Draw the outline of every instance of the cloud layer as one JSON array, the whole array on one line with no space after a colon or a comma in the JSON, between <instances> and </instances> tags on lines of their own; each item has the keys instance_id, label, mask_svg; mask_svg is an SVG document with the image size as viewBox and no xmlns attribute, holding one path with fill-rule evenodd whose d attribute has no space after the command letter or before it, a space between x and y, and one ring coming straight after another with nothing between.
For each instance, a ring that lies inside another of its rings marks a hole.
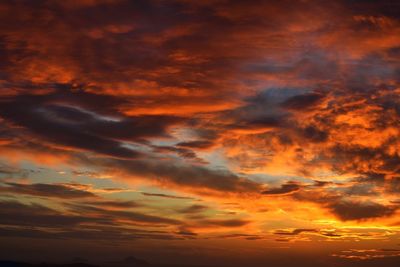
<instances>
[{"instance_id":1,"label":"cloud layer","mask_svg":"<svg viewBox=\"0 0 400 267\"><path fill-rule=\"evenodd\" d=\"M177 249L176 240L190 241L194 252L206 240L232 240L263 241L271 247L286 243L294 247L302 242L338 241L330 248L339 259L356 253L344 249L339 241L384 240L392 245L399 230L398 212L400 200L400 28L399 5L392 1L258 1L214 0L197 2L184 0L160 1L91 0L87 1L3 1L0 6L0 195L2 236L50 239L119 240L121 244L130 240L169 240ZM375 230L362 234L358 228Z\"/></svg>"}]
</instances>

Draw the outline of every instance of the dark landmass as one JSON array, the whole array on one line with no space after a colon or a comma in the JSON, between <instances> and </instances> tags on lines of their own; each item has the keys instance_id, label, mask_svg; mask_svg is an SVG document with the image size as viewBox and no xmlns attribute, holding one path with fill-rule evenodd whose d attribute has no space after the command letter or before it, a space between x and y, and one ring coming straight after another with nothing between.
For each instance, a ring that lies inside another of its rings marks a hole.
<instances>
[{"instance_id":1,"label":"dark landmass","mask_svg":"<svg viewBox=\"0 0 400 267\"><path fill-rule=\"evenodd\" d=\"M312 262L310 261L306 261L302 262L288 259L280 261L272 260L271 262L255 265L258 267L262 266L267 267L307 267L311 266L316 267L400 267L400 256L379 258L365 260L354 260L338 259L330 261L329 262L316 260ZM118 262L110 262L102 264L78 263L66 263L62 264L52 263L29 263L14 261L0 261L0 267L218 267L216 266L195 265L173 264L150 264L143 260L132 257L126 259ZM242 267L248 267L247 265Z\"/></svg>"},{"instance_id":2,"label":"dark landmass","mask_svg":"<svg viewBox=\"0 0 400 267\"><path fill-rule=\"evenodd\" d=\"M3 267L101 267L99 266L98 266L86 263L77 263L63 264L43 263L36 264L32 263L19 262L13 261L0 261L0 266Z\"/></svg>"},{"instance_id":3,"label":"dark landmass","mask_svg":"<svg viewBox=\"0 0 400 267\"><path fill-rule=\"evenodd\" d=\"M157 264L150 264L143 260L130 257L122 261L116 262L110 262L96 265L87 263L69 263L65 264L53 263L30 263L14 261L0 261L0 267L206 267L206 266L194 265L186 265L164 264L161 265ZM212 266L207 266L208 267L214 267Z\"/></svg>"}]
</instances>

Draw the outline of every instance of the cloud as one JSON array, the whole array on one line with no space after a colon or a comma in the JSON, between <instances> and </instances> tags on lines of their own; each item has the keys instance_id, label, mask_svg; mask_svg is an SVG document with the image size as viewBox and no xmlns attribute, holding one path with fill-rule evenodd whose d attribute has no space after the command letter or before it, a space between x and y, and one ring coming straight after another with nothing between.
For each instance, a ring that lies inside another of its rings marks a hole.
<instances>
[{"instance_id":1,"label":"cloud","mask_svg":"<svg viewBox=\"0 0 400 267\"><path fill-rule=\"evenodd\" d=\"M337 218L342 221L354 221L379 220L380 218L389 217L395 215L398 208L397 203L387 204L382 204L378 202L374 202L375 197L379 195L377 188L378 187L384 188L378 184L374 186L371 182L367 183L363 182L351 182L338 184L330 183L325 183L323 187L314 185L305 187L300 191L298 191L291 195L296 201L309 201L317 204L331 213ZM367 200L364 198L366 197L370 198Z\"/></svg>"},{"instance_id":2,"label":"cloud","mask_svg":"<svg viewBox=\"0 0 400 267\"><path fill-rule=\"evenodd\" d=\"M20 170L4 164L1 164L0 167L0 174L10 175L17 174L21 171Z\"/></svg>"},{"instance_id":3,"label":"cloud","mask_svg":"<svg viewBox=\"0 0 400 267\"><path fill-rule=\"evenodd\" d=\"M222 239L229 238L242 238L248 240L255 240L264 239L264 237L259 235L243 234L228 234L224 235L221 235L217 237L220 238L224 238Z\"/></svg>"},{"instance_id":4,"label":"cloud","mask_svg":"<svg viewBox=\"0 0 400 267\"><path fill-rule=\"evenodd\" d=\"M302 132L305 138L308 140L315 142L323 142L328 140L329 135L330 134L326 131L321 130L314 126L310 125L303 129L302 128Z\"/></svg>"},{"instance_id":5,"label":"cloud","mask_svg":"<svg viewBox=\"0 0 400 267\"><path fill-rule=\"evenodd\" d=\"M77 225L84 222L88 222L109 223L110 221L106 219L100 219L87 217L83 216L71 215L63 214L54 210L38 204L23 204L18 202L12 201L0 201L1 212L0 210L1 215L0 224L3 225L20 226L53 227L69 227Z\"/></svg>"},{"instance_id":6,"label":"cloud","mask_svg":"<svg viewBox=\"0 0 400 267\"><path fill-rule=\"evenodd\" d=\"M145 231L120 227L97 227L73 229L60 229L56 232L37 229L32 229L32 227L0 227L0 232L3 237L9 237L13 238L18 237L39 239L43 240L48 239L75 240L98 241L122 241L126 242L133 241L140 239L169 240L178 240L183 239L175 235L161 231L157 232ZM102 234L98 235L100 231Z\"/></svg>"},{"instance_id":7,"label":"cloud","mask_svg":"<svg viewBox=\"0 0 400 267\"><path fill-rule=\"evenodd\" d=\"M191 238L195 238L198 234L185 228L180 228L179 231L176 232L176 234L187 237Z\"/></svg>"},{"instance_id":8,"label":"cloud","mask_svg":"<svg viewBox=\"0 0 400 267\"><path fill-rule=\"evenodd\" d=\"M389 216L395 214L396 208L392 206L386 206L378 203L370 202L343 201L339 201L341 202L336 202L328 205L328 206L332 213L336 215L340 219L344 221L353 220L361 220L377 218L382 217Z\"/></svg>"},{"instance_id":9,"label":"cloud","mask_svg":"<svg viewBox=\"0 0 400 267\"><path fill-rule=\"evenodd\" d=\"M94 113L89 110L85 110L78 106L60 105L56 105L48 102L53 96L38 97L26 96L22 96L4 103L0 109L0 114L11 123L16 124L23 127L33 134L37 135L47 141L57 145L70 146L74 148L82 149L112 156L127 158L134 158L140 155L141 153L123 146L122 140L137 140L141 138L167 135L166 130L167 125L175 123L179 120L177 117L159 116L153 116L129 117L113 119Z\"/></svg>"},{"instance_id":10,"label":"cloud","mask_svg":"<svg viewBox=\"0 0 400 267\"><path fill-rule=\"evenodd\" d=\"M197 226L204 227L226 227L230 228L241 227L246 225L250 223L251 222L247 220L237 219L229 219L225 220L211 219L207 219L205 220L201 220L197 222L196 223Z\"/></svg>"},{"instance_id":11,"label":"cloud","mask_svg":"<svg viewBox=\"0 0 400 267\"><path fill-rule=\"evenodd\" d=\"M19 194L25 194L42 197L52 197L66 199L83 198L92 197L96 197L96 195L88 191L82 190L77 189L69 186L58 184L44 184L42 183L32 184L7 183L6 184L7 186L0 186L0 192L5 192Z\"/></svg>"},{"instance_id":12,"label":"cloud","mask_svg":"<svg viewBox=\"0 0 400 267\"><path fill-rule=\"evenodd\" d=\"M138 239L151 239L174 240L182 239L181 235L162 229L163 226L178 226L184 224L176 220L144 214L139 212L128 211L125 209L135 207L130 202L106 201L95 202L86 204L58 203L58 205L64 205L68 210L58 211L36 203L26 204L14 201L0 201L1 212L0 231L3 237L20 237L40 239L47 239L92 240L101 240L130 241ZM144 224L148 226L158 226L157 230L144 229L140 226ZM97 207L101 204L102 208Z\"/></svg>"},{"instance_id":13,"label":"cloud","mask_svg":"<svg viewBox=\"0 0 400 267\"><path fill-rule=\"evenodd\" d=\"M198 140L194 141L180 142L175 146L182 147L192 148L199 149L206 149L211 147L214 145L213 142L212 142L208 140Z\"/></svg>"},{"instance_id":14,"label":"cloud","mask_svg":"<svg viewBox=\"0 0 400 267\"><path fill-rule=\"evenodd\" d=\"M190 200L194 199L190 197L178 196L165 194L157 193L142 192L140 193L146 196L157 197L167 198L178 199L186 199Z\"/></svg>"},{"instance_id":15,"label":"cloud","mask_svg":"<svg viewBox=\"0 0 400 267\"><path fill-rule=\"evenodd\" d=\"M284 230L275 231L274 234L279 235L290 235L288 236L294 235L298 235L304 232L309 232L314 233L319 231L316 229L295 229L291 231L282 231Z\"/></svg>"},{"instance_id":16,"label":"cloud","mask_svg":"<svg viewBox=\"0 0 400 267\"><path fill-rule=\"evenodd\" d=\"M171 152L174 153L178 154L180 157L185 159L192 160L195 162L202 163L205 161L199 158L198 158L195 152L189 149L177 147L169 146L153 146L155 152L160 153L167 154Z\"/></svg>"},{"instance_id":17,"label":"cloud","mask_svg":"<svg viewBox=\"0 0 400 267\"><path fill-rule=\"evenodd\" d=\"M96 201L84 202L85 204L90 205L102 207L113 208L121 209L132 208L140 207L142 205L138 203L133 201L128 201L108 200L98 200L100 201Z\"/></svg>"},{"instance_id":18,"label":"cloud","mask_svg":"<svg viewBox=\"0 0 400 267\"><path fill-rule=\"evenodd\" d=\"M332 256L337 257L344 259L350 259L357 260L363 266L375 266L380 263L384 265L388 264L388 266L392 266L392 265L400 256L400 252L396 249L378 249L372 248L374 249L351 249L337 253Z\"/></svg>"},{"instance_id":19,"label":"cloud","mask_svg":"<svg viewBox=\"0 0 400 267\"><path fill-rule=\"evenodd\" d=\"M298 110L300 111L306 109L310 108L314 106L319 103L324 97L322 94L318 93L309 93L311 94L306 94L294 96L286 100L281 104L283 108Z\"/></svg>"},{"instance_id":20,"label":"cloud","mask_svg":"<svg viewBox=\"0 0 400 267\"><path fill-rule=\"evenodd\" d=\"M297 191L301 188L299 184L295 182L287 182L286 184L282 184L281 186L277 188L273 188L269 189L263 191L262 194L267 195L275 195L288 194Z\"/></svg>"},{"instance_id":21,"label":"cloud","mask_svg":"<svg viewBox=\"0 0 400 267\"><path fill-rule=\"evenodd\" d=\"M159 216L149 215L144 213L131 211L119 210L110 210L92 206L87 205L71 204L70 207L73 211L77 211L84 214L88 215L92 215L94 217L111 219L114 218L118 220L124 220L132 222L146 223L153 224L165 224L176 225L183 224L178 220L172 219Z\"/></svg>"},{"instance_id":22,"label":"cloud","mask_svg":"<svg viewBox=\"0 0 400 267\"><path fill-rule=\"evenodd\" d=\"M165 183L169 183L180 186L189 188L198 189L213 190L217 192L224 192L238 193L255 192L260 189L260 184L248 179L236 175L228 171L213 170L205 167L182 164L173 162L153 162L138 160L131 161L129 160L114 159L110 160L98 159L93 163L98 166L107 167L113 170L117 170L127 174L149 178L156 182Z\"/></svg>"},{"instance_id":23,"label":"cloud","mask_svg":"<svg viewBox=\"0 0 400 267\"><path fill-rule=\"evenodd\" d=\"M200 213L207 210L208 208L207 206L195 204L188 207L178 210L179 213L188 214L196 213Z\"/></svg>"},{"instance_id":24,"label":"cloud","mask_svg":"<svg viewBox=\"0 0 400 267\"><path fill-rule=\"evenodd\" d=\"M26 226L50 228L68 228L72 231L74 227L78 226L85 228L88 223L97 227L104 226L121 226L127 224L143 223L150 225L181 225L182 223L178 220L151 215L140 212L128 211L126 205L120 206L107 204L102 206L103 208L97 207L99 203L88 205L69 203L64 203L70 212L63 212L54 210L39 204L23 204L19 202L11 201L0 201L2 219L0 221L0 225L11 226ZM106 209L116 207L121 209Z\"/></svg>"},{"instance_id":25,"label":"cloud","mask_svg":"<svg viewBox=\"0 0 400 267\"><path fill-rule=\"evenodd\" d=\"M100 240L95 235L104 229L104 239L122 240L152 238L171 240L210 237L215 229L233 237L257 239L259 230L266 231L278 222L286 224L279 240L302 240L335 237L337 233L321 230L317 234L301 235L328 220L339 225L347 221L365 226L374 223L393 230L397 213L400 169L400 133L399 129L400 103L399 55L400 31L398 5L390 1L259 1L251 2L230 0L190 1L129 1L87 0L64 3L31 1L19 4L10 0L0 4L0 58L0 159L1 189L5 199L22 198L39 204L4 202L1 220L12 235L43 237ZM61 168L66 173L53 179L65 181L72 174L79 182L91 178L94 187L86 188L64 183L39 183L57 172L48 172L44 177L25 169L25 165L34 170L44 167L57 171ZM220 207L217 213L209 213L203 205L176 206L177 202L198 199L212 207ZM339 239L363 238L353 229L347 229ZM146 206L137 201L128 191L140 192L145 198ZM134 227L163 231L140 233L128 231ZM155 192L177 192L176 195L142 192L153 186ZM192 260L192 249L178 251ZM29 178L30 184L11 181L17 177L21 179ZM223 217L232 214L251 220ZM69 172L68 169L91 170L86 172ZM29 233L28 221L36 228ZM165 210L146 205L165 206ZM111 189L123 186L127 191ZM222 252L211 250L211 256ZM205 228L193 234L195 228ZM223 204L235 201L238 205ZM110 189L96 189L105 185Z\"/></svg>"}]
</instances>

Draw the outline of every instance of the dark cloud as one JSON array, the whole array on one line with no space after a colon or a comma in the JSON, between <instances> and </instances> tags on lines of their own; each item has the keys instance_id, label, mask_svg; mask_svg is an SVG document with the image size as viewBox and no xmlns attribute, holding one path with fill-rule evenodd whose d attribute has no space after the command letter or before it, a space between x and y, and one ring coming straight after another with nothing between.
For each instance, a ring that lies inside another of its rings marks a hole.
<instances>
[{"instance_id":1,"label":"dark cloud","mask_svg":"<svg viewBox=\"0 0 400 267\"><path fill-rule=\"evenodd\" d=\"M44 183L30 184L6 183L7 186L0 186L0 192L5 192L19 194L26 194L35 196L50 197L69 199L78 198L95 197L96 195L90 192L59 184L42 184Z\"/></svg>"},{"instance_id":2,"label":"dark cloud","mask_svg":"<svg viewBox=\"0 0 400 267\"><path fill-rule=\"evenodd\" d=\"M4 201L0 203L0 214L1 212L0 220L0 224L4 225L19 226L56 227L69 227L78 225L85 222L100 223L110 223L111 221L107 219L103 218L100 219L83 216L67 214L63 214L54 210L38 204L23 204L18 202Z\"/></svg>"},{"instance_id":3,"label":"dark cloud","mask_svg":"<svg viewBox=\"0 0 400 267\"><path fill-rule=\"evenodd\" d=\"M394 154L387 153L386 147L385 143L382 147L375 148L352 145L336 145L329 150L321 153L321 160L336 158L332 163L332 168L336 171L343 173L352 171L357 172L363 175L373 177L380 179L384 177L382 174L387 172L395 174L399 172L400 157ZM361 162L368 162L370 167L371 168L364 168Z\"/></svg>"},{"instance_id":4,"label":"dark cloud","mask_svg":"<svg viewBox=\"0 0 400 267\"><path fill-rule=\"evenodd\" d=\"M344 221L353 220L361 220L377 218L382 217L389 216L395 214L396 208L392 206L386 206L378 203L370 202L343 201L339 201L328 205L330 211L334 214L340 219Z\"/></svg>"},{"instance_id":5,"label":"dark cloud","mask_svg":"<svg viewBox=\"0 0 400 267\"><path fill-rule=\"evenodd\" d=\"M377 195L380 193L376 190L377 188L377 186L375 184L371 183L360 183L353 185L343 188L343 190L346 195L353 196L372 196Z\"/></svg>"},{"instance_id":6,"label":"dark cloud","mask_svg":"<svg viewBox=\"0 0 400 267\"><path fill-rule=\"evenodd\" d=\"M176 117L160 116L124 117L111 118L94 113L89 110L85 110L77 106L56 105L51 103L46 103L46 98L52 98L47 96L42 98L38 97L21 97L4 102L0 109L0 115L12 124L16 124L23 127L33 134L37 135L47 141L60 145L69 146L112 156L131 158L138 157L141 153L123 146L122 140L137 140L144 137L167 136L166 127L180 120Z\"/></svg>"},{"instance_id":7,"label":"dark cloud","mask_svg":"<svg viewBox=\"0 0 400 267\"><path fill-rule=\"evenodd\" d=\"M290 235L288 236L294 235L298 235L304 232L309 232L314 233L319 231L316 229L295 229L291 231L278 230L280 231L275 231L274 234L279 235Z\"/></svg>"},{"instance_id":8,"label":"dark cloud","mask_svg":"<svg viewBox=\"0 0 400 267\"><path fill-rule=\"evenodd\" d=\"M272 127L276 127L280 125L281 121L279 118L273 117L261 117L263 118L258 118L247 122L248 125L257 126Z\"/></svg>"},{"instance_id":9,"label":"dark cloud","mask_svg":"<svg viewBox=\"0 0 400 267\"><path fill-rule=\"evenodd\" d=\"M395 215L398 208L395 202L390 205L386 205L375 202L371 200L366 200L362 201L357 199L358 196L373 198L380 195L376 185L370 182L358 182L356 183L348 184L342 183L338 184L334 183L325 183L322 185L315 185L308 187L306 187L302 190L298 191L291 195L295 200L306 201L317 203L341 220L346 221L356 220L361 221L371 219L378 219L382 217L387 217Z\"/></svg>"},{"instance_id":10,"label":"dark cloud","mask_svg":"<svg viewBox=\"0 0 400 267\"><path fill-rule=\"evenodd\" d=\"M184 147L196 149L203 149L212 147L214 144L213 142L206 140L195 140L197 141L193 141L181 142L176 145L176 146L180 147Z\"/></svg>"},{"instance_id":11,"label":"dark cloud","mask_svg":"<svg viewBox=\"0 0 400 267\"><path fill-rule=\"evenodd\" d=\"M283 102L281 106L288 109L299 110L299 111L307 109L312 107L319 103L324 97L324 95L320 93L311 93L309 94L299 95L291 97Z\"/></svg>"},{"instance_id":12,"label":"dark cloud","mask_svg":"<svg viewBox=\"0 0 400 267\"><path fill-rule=\"evenodd\" d=\"M154 150L158 153L162 153L166 154L172 152L177 154L181 157L186 159L190 159L200 161L198 162L202 161L202 160L198 158L195 152L189 149L170 146L153 146Z\"/></svg>"},{"instance_id":13,"label":"dark cloud","mask_svg":"<svg viewBox=\"0 0 400 267\"><path fill-rule=\"evenodd\" d=\"M98 159L94 163L101 167L107 167L124 171L126 173L150 178L154 181L167 182L181 186L190 187L194 189L209 189L223 192L223 191L240 193L251 192L255 192L260 189L260 184L246 178L238 176L230 172L210 169L200 166L194 166L164 161L166 162L153 162L137 160L132 161L128 160L115 159L109 160Z\"/></svg>"},{"instance_id":14,"label":"dark cloud","mask_svg":"<svg viewBox=\"0 0 400 267\"><path fill-rule=\"evenodd\" d=\"M76 228L66 229L60 229L56 232L37 229L30 227L0 227L0 236L13 238L18 237L40 239L62 239L60 240L70 239L91 241L95 240L100 241L122 241L126 242L133 241L140 239L176 240L183 239L171 233L160 231L145 231L134 229L129 229L121 227L99 227L85 228L81 227L77 229ZM103 233L99 236L99 232Z\"/></svg>"},{"instance_id":15,"label":"dark cloud","mask_svg":"<svg viewBox=\"0 0 400 267\"><path fill-rule=\"evenodd\" d=\"M117 208L121 209L130 208L134 208L142 206L142 205L134 201L127 201L109 200L100 200L98 201L84 202L85 204L102 207Z\"/></svg>"},{"instance_id":16,"label":"dark cloud","mask_svg":"<svg viewBox=\"0 0 400 267\"><path fill-rule=\"evenodd\" d=\"M176 232L176 234L191 238L195 238L198 234L185 228L180 228L179 231Z\"/></svg>"},{"instance_id":17,"label":"dark cloud","mask_svg":"<svg viewBox=\"0 0 400 267\"><path fill-rule=\"evenodd\" d=\"M314 142L322 142L327 141L327 140L329 136L328 132L324 131L319 129L314 126L309 126L305 128L302 130L304 137L308 140L310 140Z\"/></svg>"},{"instance_id":18,"label":"dark cloud","mask_svg":"<svg viewBox=\"0 0 400 267\"><path fill-rule=\"evenodd\" d=\"M323 187L331 184L333 183L329 181L326 181L314 180L314 182L313 186L319 187Z\"/></svg>"},{"instance_id":19,"label":"dark cloud","mask_svg":"<svg viewBox=\"0 0 400 267\"><path fill-rule=\"evenodd\" d=\"M268 189L263 191L262 194L267 195L275 195L286 194L291 193L297 191L301 188L300 185L294 182L289 182L285 184L282 184L279 188L274 188Z\"/></svg>"},{"instance_id":20,"label":"dark cloud","mask_svg":"<svg viewBox=\"0 0 400 267\"><path fill-rule=\"evenodd\" d=\"M69 146L76 148L92 151L112 156L132 158L133 157L137 157L139 153L127 148L124 148L121 143L110 139L108 139L80 130L79 126L61 123L62 121L53 118L46 113L46 109L30 107L29 104L22 104L21 106L12 104L10 105L4 104L0 110L1 115L7 118L13 123L17 124L26 128L34 134L38 135L45 140L60 145Z\"/></svg>"},{"instance_id":21,"label":"dark cloud","mask_svg":"<svg viewBox=\"0 0 400 267\"><path fill-rule=\"evenodd\" d=\"M44 234L42 238L74 238L93 239L99 233L95 228L108 227L108 232L116 236L124 235L124 231L120 228L126 225L135 225L139 224L156 225L181 225L182 223L177 220L150 215L138 212L110 209L110 210L93 206L72 204L65 204L69 208L69 212L59 212L38 204L24 204L13 201L4 201L0 203L1 210L0 215L1 215L0 224L6 227L18 227L22 229L28 227L32 229L38 227L42 228L45 232L49 231L52 233ZM158 238L162 237L163 233L150 233L150 234L159 235ZM56 228L59 233L51 232ZM117 207L127 209L126 205L123 207ZM23 233L30 234L28 230ZM18 235L18 229L14 229ZM109 208L116 207L108 205ZM108 239L105 236L100 238ZM33 230L31 234L36 234ZM79 233L82 229L82 235ZM142 237L147 237L147 234Z\"/></svg>"},{"instance_id":22,"label":"dark cloud","mask_svg":"<svg viewBox=\"0 0 400 267\"><path fill-rule=\"evenodd\" d=\"M400 177L392 177L394 178L385 181L385 187L387 191L387 192L396 194L396 193L400 192Z\"/></svg>"},{"instance_id":23,"label":"dark cloud","mask_svg":"<svg viewBox=\"0 0 400 267\"><path fill-rule=\"evenodd\" d=\"M212 219L208 219L206 220L201 220L197 222L198 225L204 227L232 227L232 228L236 227L240 227L246 225L250 223L251 222L247 220L237 219L232 219L222 220Z\"/></svg>"},{"instance_id":24,"label":"dark cloud","mask_svg":"<svg viewBox=\"0 0 400 267\"><path fill-rule=\"evenodd\" d=\"M243 234L227 234L225 235L221 235L217 237L220 238L242 238L248 240L256 240L263 239L264 237L259 235Z\"/></svg>"},{"instance_id":25,"label":"dark cloud","mask_svg":"<svg viewBox=\"0 0 400 267\"><path fill-rule=\"evenodd\" d=\"M249 114L250 118L238 118L238 122L233 123L235 124L227 125L227 129L238 130L246 131L246 130L250 132L259 130L260 131L265 131L273 129L279 127L283 126L286 118L283 116L256 116Z\"/></svg>"},{"instance_id":26,"label":"dark cloud","mask_svg":"<svg viewBox=\"0 0 400 267\"><path fill-rule=\"evenodd\" d=\"M195 198L187 197L179 196L163 194L159 193L153 193L145 192L141 192L142 194L146 196L157 197L167 198L176 199L183 199L192 200Z\"/></svg>"},{"instance_id":27,"label":"dark cloud","mask_svg":"<svg viewBox=\"0 0 400 267\"><path fill-rule=\"evenodd\" d=\"M71 204L70 206L72 211L78 212L83 214L90 215L94 217L105 218L112 220L113 219L124 220L132 222L146 223L153 224L158 224L177 225L182 224L180 221L173 219L150 215L139 212L120 210L110 210L101 208L96 206L97 207L87 205Z\"/></svg>"}]
</instances>

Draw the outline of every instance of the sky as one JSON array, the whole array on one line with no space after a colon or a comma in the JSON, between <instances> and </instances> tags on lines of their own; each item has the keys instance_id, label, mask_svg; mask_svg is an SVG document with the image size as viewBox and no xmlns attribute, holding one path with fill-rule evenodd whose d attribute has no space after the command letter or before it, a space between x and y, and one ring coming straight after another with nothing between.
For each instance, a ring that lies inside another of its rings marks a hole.
<instances>
[{"instance_id":1,"label":"sky","mask_svg":"<svg viewBox=\"0 0 400 267\"><path fill-rule=\"evenodd\" d=\"M113 261L132 255L152 263L225 266L309 266L388 266L400 258L400 2L385 0L290 1L188 0L109 0L15 1L3 0L0 4L0 259L64 261L77 257L96 262Z\"/></svg>"}]
</instances>

